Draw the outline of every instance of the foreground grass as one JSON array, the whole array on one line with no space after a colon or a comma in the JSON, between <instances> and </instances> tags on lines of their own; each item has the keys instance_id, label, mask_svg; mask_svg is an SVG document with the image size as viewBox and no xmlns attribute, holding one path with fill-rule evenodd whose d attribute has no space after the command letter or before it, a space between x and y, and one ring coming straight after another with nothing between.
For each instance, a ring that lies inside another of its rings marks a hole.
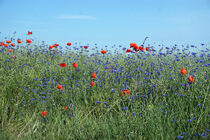
<instances>
[{"instance_id":1,"label":"foreground grass","mask_svg":"<svg viewBox=\"0 0 210 140\"><path fill-rule=\"evenodd\" d=\"M0 55L0 69L1 74L0 83L0 124L1 136L10 139L159 139L190 139L207 138L209 131L209 78L210 74L209 67L210 61L207 49L199 54L193 55L179 54L177 47L165 53L157 52L138 52L141 55L120 53L114 54L91 54L87 52L82 52L74 51L72 56L69 55L73 51L63 53L59 52L55 54L47 49L37 48L32 51L26 49L18 50L14 49L12 53L8 53L8 48L1 48ZM180 70L183 66L189 72L185 75L181 75ZM195 80L192 84L188 82L189 75L193 76ZM121 95L123 89L128 89L131 94ZM93 79L91 76L92 71L96 73L97 78ZM41 116L41 111L48 111L45 117ZM64 87L61 91L55 86L59 84ZM67 67L59 67L59 63L66 63ZM77 63L79 67L73 68L72 63ZM95 86L90 86L90 81L94 81ZM16 59L10 58L16 54ZM64 109L67 105L69 109ZM189 51L188 47L185 51Z\"/></svg>"}]
</instances>

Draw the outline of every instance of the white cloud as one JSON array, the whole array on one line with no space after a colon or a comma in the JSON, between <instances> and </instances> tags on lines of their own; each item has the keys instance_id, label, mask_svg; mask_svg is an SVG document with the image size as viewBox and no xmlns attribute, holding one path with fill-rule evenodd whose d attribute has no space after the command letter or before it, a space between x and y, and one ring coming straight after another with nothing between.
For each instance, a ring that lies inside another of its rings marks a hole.
<instances>
[{"instance_id":1,"label":"white cloud","mask_svg":"<svg viewBox=\"0 0 210 140\"><path fill-rule=\"evenodd\" d=\"M97 19L95 17L84 15L62 15L55 17L58 19L83 19L92 20Z\"/></svg>"}]
</instances>

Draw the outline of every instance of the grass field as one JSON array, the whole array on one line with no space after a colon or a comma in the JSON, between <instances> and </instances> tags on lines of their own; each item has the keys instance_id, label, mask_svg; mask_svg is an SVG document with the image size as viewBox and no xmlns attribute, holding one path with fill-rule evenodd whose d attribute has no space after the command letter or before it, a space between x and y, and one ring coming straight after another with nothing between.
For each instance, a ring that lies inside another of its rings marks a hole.
<instances>
[{"instance_id":1,"label":"grass field","mask_svg":"<svg viewBox=\"0 0 210 140\"><path fill-rule=\"evenodd\" d=\"M209 131L209 92L210 62L209 45L203 44L197 47L192 45L186 46L182 46L176 45L169 48L165 46L160 50L155 49L156 46L151 46L149 51L143 50L135 51L133 46L129 44L122 52L106 50L106 52L99 50L91 50L95 47L88 46L87 48L71 45L64 45L63 48L69 48L64 52L59 49L59 45L54 45L49 49L49 45L43 44L36 41L29 41L21 40L21 43L15 39L8 43L3 39L0 49L0 139L52 139L56 140L65 139L134 139L145 140L202 139L208 139ZM126 52L127 49L131 49L131 52ZM197 50L196 53L191 50ZM13 42L16 46L11 45Z\"/></svg>"}]
</instances>

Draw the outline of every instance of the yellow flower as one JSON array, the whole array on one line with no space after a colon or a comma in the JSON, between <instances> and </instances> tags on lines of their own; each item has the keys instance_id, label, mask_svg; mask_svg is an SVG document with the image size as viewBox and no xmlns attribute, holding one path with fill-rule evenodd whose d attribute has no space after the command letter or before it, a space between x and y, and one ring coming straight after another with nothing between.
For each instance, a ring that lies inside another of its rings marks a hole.
<instances>
[{"instance_id":1,"label":"yellow flower","mask_svg":"<svg viewBox=\"0 0 210 140\"><path fill-rule=\"evenodd\" d=\"M153 108L153 106L152 105L148 105L149 108Z\"/></svg>"}]
</instances>

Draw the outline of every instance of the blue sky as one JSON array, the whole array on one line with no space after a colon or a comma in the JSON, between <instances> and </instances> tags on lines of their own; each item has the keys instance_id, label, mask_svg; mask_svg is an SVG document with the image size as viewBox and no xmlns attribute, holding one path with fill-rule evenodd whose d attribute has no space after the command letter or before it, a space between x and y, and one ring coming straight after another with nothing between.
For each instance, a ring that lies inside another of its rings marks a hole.
<instances>
[{"instance_id":1,"label":"blue sky","mask_svg":"<svg viewBox=\"0 0 210 140\"><path fill-rule=\"evenodd\" d=\"M40 41L45 41L49 44L58 43L63 45L67 42L75 43L76 42L81 42L81 45L87 45L88 42L91 47L96 43L102 48L106 45L110 46L117 45L122 45L126 48L132 42L136 42L139 46L147 35L149 38L146 43L152 44L156 43L171 44L187 43L191 44L202 43L210 43L210 0L0 0L0 17L1 15L0 30L1 34L0 38L12 36L13 32L17 32L16 37L22 38L26 38L27 31L33 31L33 38Z\"/></svg>"}]
</instances>

